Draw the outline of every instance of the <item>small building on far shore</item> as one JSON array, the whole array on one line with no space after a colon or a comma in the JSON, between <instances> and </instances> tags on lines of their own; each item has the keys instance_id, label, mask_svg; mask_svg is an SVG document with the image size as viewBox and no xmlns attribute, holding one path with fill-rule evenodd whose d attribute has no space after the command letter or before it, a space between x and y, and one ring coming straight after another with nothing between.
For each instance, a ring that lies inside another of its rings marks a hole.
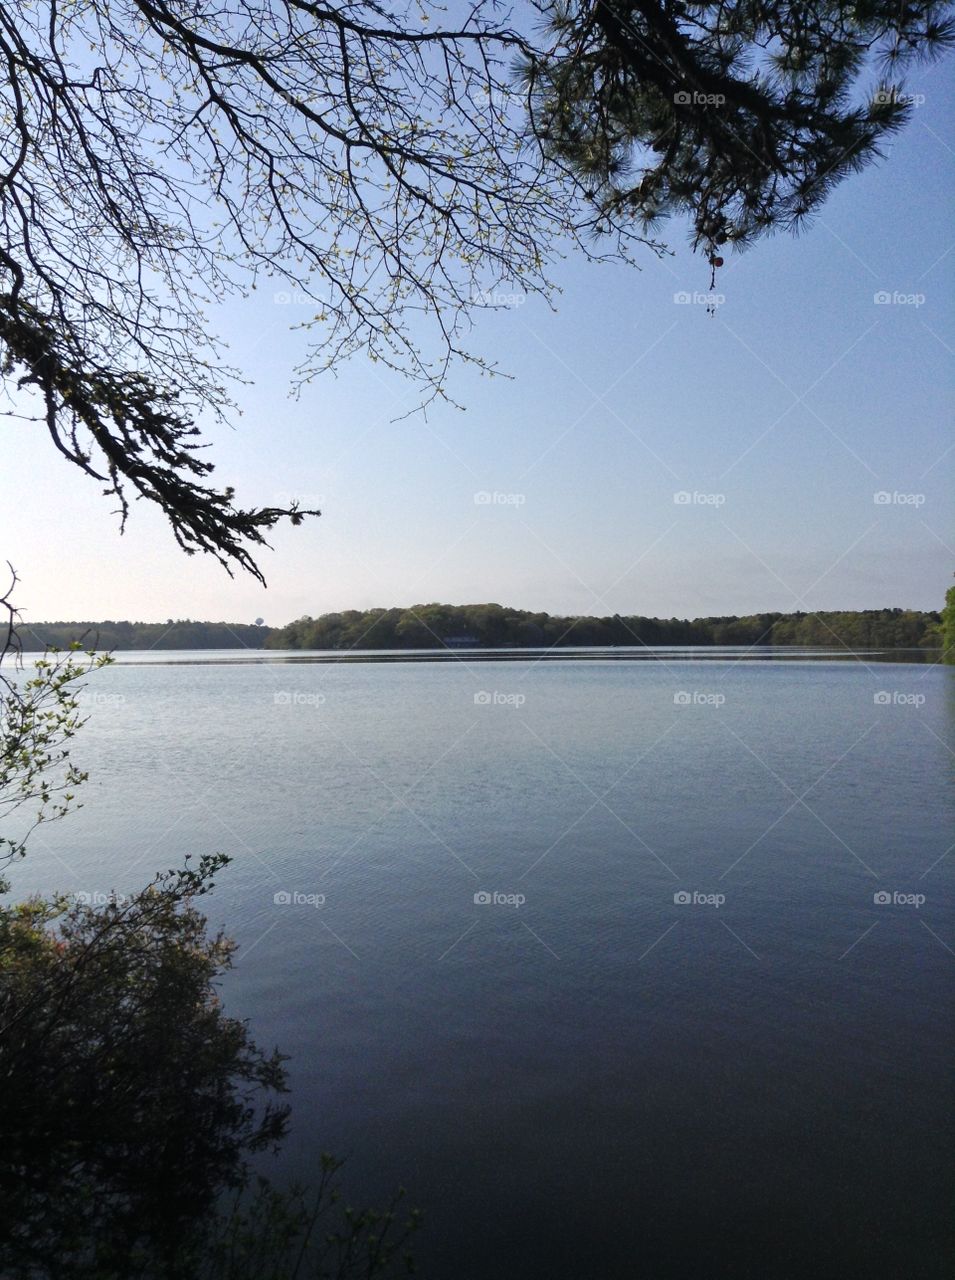
<instances>
[{"instance_id":1,"label":"small building on far shore","mask_svg":"<svg viewBox=\"0 0 955 1280\"><path fill-rule=\"evenodd\" d=\"M453 648L473 648L481 646L479 638L471 634L466 634L447 636L442 638L442 642L446 647Z\"/></svg>"}]
</instances>

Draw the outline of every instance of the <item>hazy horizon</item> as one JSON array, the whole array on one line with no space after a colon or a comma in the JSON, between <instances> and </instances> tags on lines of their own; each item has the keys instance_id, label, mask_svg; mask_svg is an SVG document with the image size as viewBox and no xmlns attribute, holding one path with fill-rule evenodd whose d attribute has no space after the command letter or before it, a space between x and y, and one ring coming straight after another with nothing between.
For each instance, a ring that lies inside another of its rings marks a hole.
<instances>
[{"instance_id":1,"label":"hazy horizon","mask_svg":"<svg viewBox=\"0 0 955 1280\"><path fill-rule=\"evenodd\" d=\"M299 619L287 619L282 622L269 622L266 618L259 624L256 619L200 617L196 616L146 618L140 617L111 618L88 616L50 616L41 618L24 618L25 625L126 622L146 625L177 624L184 623L218 625L261 625L267 629L278 630ZM512 601L440 600L421 599L409 603L375 604L365 607L361 612L377 609L405 611L427 605L436 605L460 608L497 604L506 610L547 613L552 617L577 616L609 617L609 614L571 615L549 610L531 610ZM780 611L757 608L744 613L678 614L667 615L649 614L634 610L616 610L622 617L642 617L650 619L692 621L718 617L752 617ZM874 611L898 609L905 611L940 613L942 607L919 609L913 606L889 604L869 607ZM802 611L807 613L850 612L864 612L865 610L843 610L836 607ZM350 607L324 609L322 614L310 614L313 618L350 611Z\"/></svg>"}]
</instances>

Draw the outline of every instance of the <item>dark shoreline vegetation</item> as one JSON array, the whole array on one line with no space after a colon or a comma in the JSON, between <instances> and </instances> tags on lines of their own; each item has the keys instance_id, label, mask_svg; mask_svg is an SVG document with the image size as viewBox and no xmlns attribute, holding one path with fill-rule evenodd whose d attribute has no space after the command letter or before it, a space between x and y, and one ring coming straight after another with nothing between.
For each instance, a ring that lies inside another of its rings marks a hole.
<instances>
[{"instance_id":1,"label":"dark shoreline vegetation","mask_svg":"<svg viewBox=\"0 0 955 1280\"><path fill-rule=\"evenodd\" d=\"M143 889L126 894L57 893L3 901L15 889L7 873L25 857L31 831L70 812L87 774L72 763L70 742L84 722L78 699L84 677L111 659L73 652L41 657L27 679L12 680L0 670L0 816L23 811L18 835L0 837L0 1077L0 1275L9 1280L324 1280L407 1274L411 1265L407 1245L419 1222L416 1212L400 1210L400 1188L382 1210L349 1208L337 1184L342 1162L327 1154L318 1155L310 1187L277 1187L253 1168L252 1157L278 1151L288 1126L286 1055L258 1047L245 1023L224 1014L219 981L231 966L236 944L221 930L213 931L200 905L231 858L203 853L196 863L156 872ZM0 628L0 664L16 647L16 613L6 596L0 598L8 617L5 640Z\"/></svg>"},{"instance_id":2,"label":"dark shoreline vegetation","mask_svg":"<svg viewBox=\"0 0 955 1280\"><path fill-rule=\"evenodd\" d=\"M569 827L560 820L569 788L557 751L522 775L504 738L441 804L437 764L414 768L442 709L424 692L384 709L356 698L330 709L397 772L388 797L416 819L411 846L381 804L380 778L349 742L272 712L300 698L249 671L258 702L208 701L221 673L134 672L136 663L476 662L658 657L695 645L691 658L808 656L932 662L955 655L955 594L941 615L898 610L697 619L550 617L489 604L350 611L273 627L188 620L22 623L13 562L0 612L0 1280L381 1280L407 1273L418 1216L385 1190L382 1210L353 1209L339 1190L340 1161L311 1147L301 1191L258 1173L288 1132L286 1059L220 1003L236 944L204 911L229 855L207 849L221 829L274 876L300 862L305 886L330 843L341 861L378 827L359 874L385 894L389 919L423 957L426 924L395 910L399 880L425 899L439 883L421 834L466 827L503 870L556 822L579 844L579 880L558 880L582 960L537 985L540 935L514 981L457 950L431 992L389 963L337 975L317 948L280 950L274 971L248 949L281 1031L321 1078L325 1106L343 1079L371 1165L406 1166L444 1217L434 1280L839 1275L936 1274L941 1136L933 1046L918 1041L945 1016L935 979L908 995L896 966L863 972L876 938L830 976L821 962L827 884L817 876L828 853L795 827L776 865L772 930L786 941L805 902L816 941L789 972L756 954L763 921L732 935L731 987L717 953L684 951L668 985L650 965L618 1004L597 974L628 982L638 917L630 850L581 825L599 807L637 836L604 796L629 796L702 871L721 849L740 863L739 838L785 785L784 813L819 818L806 799L858 747L869 767L830 779L861 845L921 857L949 811L937 746L892 713L887 751L826 735L826 719L910 696L901 688L839 705L823 681L809 700L764 696L756 725L798 792L731 729L713 752L690 732L672 766L630 748L645 724L626 702L590 732L568 702L553 719L594 802ZM287 433L286 412L259 378L258 338L280 328L298 348L281 380L297 399L360 356L411 387L400 414L456 403L457 371L492 374L498 358L466 340L473 320L531 298L553 306L566 260L633 270L674 253L662 225L689 235L702 292L673 294L717 310L726 258L776 231L796 232L844 179L880 159L926 95L905 92L907 72L955 47L953 0L705 6L536 0L530 5L394 6L374 4L13 3L1 11L5 121L0 207L0 367L9 418L44 438L108 500L121 532L141 502L167 522L167 543L266 585L257 560L273 532L322 515L304 499L243 497L219 474L204 424L231 429L250 411L264 440ZM129 658L118 683L143 690L89 747L101 764L93 826L63 837L64 858L36 830L73 812L86 780L84 677L111 663L110 650ZM82 530L52 489L45 521L7 497L17 537L60 537L57 571L85 575ZM75 880L85 866L103 888L16 898L22 858ZM362 389L339 408L351 440L377 425ZM420 1149L388 1124L389 1111L420 1101ZM439 1020L453 1038L459 1093L427 1037ZM295 477L322 474L327 438L296 449ZM671 394L702 353L684 325ZM306 985L318 999L303 1042L291 1012ZM348 1148L353 1113L314 1112ZM688 447L691 400L664 422ZM355 467L356 497L374 501L375 468ZM895 348L892 384L924 372ZM733 769L734 737L759 772ZM93 577L117 573L109 553L95 556ZM792 351L785 314L767 328ZM155 869L170 835L179 865ZM405 1046L422 1050L417 1071L402 1069ZM374 810L384 822L340 839ZM266 479L252 446L245 478ZM555 1104L579 1129L548 1125ZM118 894L106 876L143 876ZM368 893L361 928L380 923ZM333 1030L342 1005L358 1030ZM894 290L873 302L926 301ZM433 1150L440 1179L421 1180Z\"/></svg>"},{"instance_id":3,"label":"dark shoreline vegetation","mask_svg":"<svg viewBox=\"0 0 955 1280\"><path fill-rule=\"evenodd\" d=\"M568 617L508 608L497 604L451 605L433 603L406 608L351 610L298 619L281 628L232 623L182 620L154 623L120 621L32 623L21 631L22 649L33 653L49 646L64 648L75 642L102 650L257 649L284 650L378 650L464 648L524 648L632 645L722 646L727 645L913 648L944 648L942 613L892 608L859 611L778 613L665 620L640 616Z\"/></svg>"}]
</instances>

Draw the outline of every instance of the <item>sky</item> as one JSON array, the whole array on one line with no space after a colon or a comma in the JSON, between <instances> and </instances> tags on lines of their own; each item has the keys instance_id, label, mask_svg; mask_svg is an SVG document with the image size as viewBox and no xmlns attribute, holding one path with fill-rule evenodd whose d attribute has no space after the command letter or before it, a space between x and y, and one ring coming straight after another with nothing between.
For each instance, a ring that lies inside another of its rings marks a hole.
<instances>
[{"instance_id":1,"label":"sky","mask_svg":"<svg viewBox=\"0 0 955 1280\"><path fill-rule=\"evenodd\" d=\"M259 560L268 590L243 572L233 579L210 557L185 557L160 512L135 504L122 538L112 500L55 452L41 425L6 421L0 551L19 573L17 600L27 621L185 618L282 624L294 618L345 609L486 601L560 614L632 614L686 617L797 609L940 608L955 567L952 513L955 219L955 91L946 63L912 71L907 87L918 104L884 160L845 181L799 237L776 236L728 258L718 277L716 315L706 314L709 269L677 222L662 228L674 254L661 262L647 249L638 269L567 259L552 273L562 287L553 309L513 287L513 304L477 318L469 347L509 375L491 379L459 366L448 384L462 411L444 403L404 418L420 394L414 386L359 357L290 399L289 375L306 342L288 328L309 313L279 289L224 304L209 315L230 346L228 357L255 383L240 393L242 417L208 432L218 484L234 484L242 506L281 504L294 497L324 513L298 528L279 528Z\"/></svg>"}]
</instances>

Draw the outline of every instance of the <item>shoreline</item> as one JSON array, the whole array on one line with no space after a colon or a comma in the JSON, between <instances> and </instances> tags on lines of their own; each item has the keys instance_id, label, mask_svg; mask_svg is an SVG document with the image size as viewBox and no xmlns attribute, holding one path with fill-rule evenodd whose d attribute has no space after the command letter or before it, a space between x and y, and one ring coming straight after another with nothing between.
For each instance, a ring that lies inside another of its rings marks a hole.
<instances>
[{"instance_id":1,"label":"shoreline","mask_svg":"<svg viewBox=\"0 0 955 1280\"><path fill-rule=\"evenodd\" d=\"M932 665L940 662L941 650L912 648L859 650L817 649L806 647L723 647L709 646L661 648L636 647L530 649L440 649L399 651L353 650L334 651L280 650L168 650L153 652L136 649L111 651L116 665L327 665L357 663L458 663L467 667L475 663L514 662L697 662L749 663L760 662L856 662L907 663L911 665Z\"/></svg>"}]
</instances>

